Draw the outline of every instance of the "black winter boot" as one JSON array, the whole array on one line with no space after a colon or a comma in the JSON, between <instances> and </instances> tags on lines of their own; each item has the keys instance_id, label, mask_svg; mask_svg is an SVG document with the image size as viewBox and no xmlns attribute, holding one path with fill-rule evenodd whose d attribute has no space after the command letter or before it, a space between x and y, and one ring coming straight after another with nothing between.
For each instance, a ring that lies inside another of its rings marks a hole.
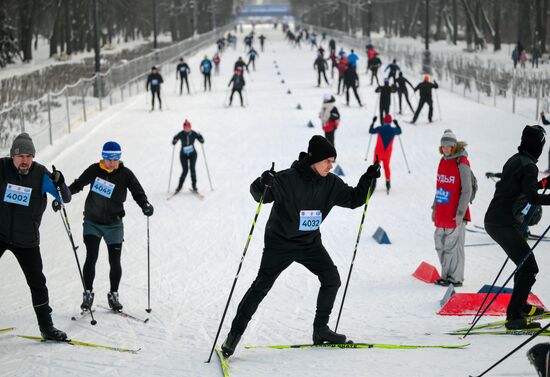
<instances>
[{"instance_id":1,"label":"black winter boot","mask_svg":"<svg viewBox=\"0 0 550 377\"><path fill-rule=\"evenodd\" d=\"M47 340L62 341L66 341L67 339L67 335L64 331L59 330L52 325L48 325L50 326L41 326L40 329L41 334L43 338L43 339Z\"/></svg>"},{"instance_id":2,"label":"black winter boot","mask_svg":"<svg viewBox=\"0 0 550 377\"><path fill-rule=\"evenodd\" d=\"M527 304L522 307L522 313L526 316L535 316L540 315L546 312L544 308L538 306Z\"/></svg>"},{"instance_id":3,"label":"black winter boot","mask_svg":"<svg viewBox=\"0 0 550 377\"><path fill-rule=\"evenodd\" d=\"M81 307L81 309L86 311L90 310L93 304L95 294L89 290L87 290L83 292L83 301L80 307Z\"/></svg>"},{"instance_id":4,"label":"black winter boot","mask_svg":"<svg viewBox=\"0 0 550 377\"><path fill-rule=\"evenodd\" d=\"M123 307L123 306L119 301L119 297L118 292L109 292L107 296L108 300L109 307L113 310L116 311L121 311Z\"/></svg>"},{"instance_id":5,"label":"black winter boot","mask_svg":"<svg viewBox=\"0 0 550 377\"><path fill-rule=\"evenodd\" d=\"M335 333L334 331L330 330L328 326L323 326L325 327L314 328L313 333L313 343L316 344L330 343L331 344L342 344L346 343L346 336L342 334Z\"/></svg>"},{"instance_id":6,"label":"black winter boot","mask_svg":"<svg viewBox=\"0 0 550 377\"><path fill-rule=\"evenodd\" d=\"M221 347L223 357L228 358L234 353L235 349L239 342L241 338L242 334L235 334L230 332Z\"/></svg>"},{"instance_id":7,"label":"black winter boot","mask_svg":"<svg viewBox=\"0 0 550 377\"><path fill-rule=\"evenodd\" d=\"M506 322L505 326L507 330L537 330L541 328L541 324L538 322L528 322L526 318L517 318L515 319L510 319Z\"/></svg>"}]
</instances>

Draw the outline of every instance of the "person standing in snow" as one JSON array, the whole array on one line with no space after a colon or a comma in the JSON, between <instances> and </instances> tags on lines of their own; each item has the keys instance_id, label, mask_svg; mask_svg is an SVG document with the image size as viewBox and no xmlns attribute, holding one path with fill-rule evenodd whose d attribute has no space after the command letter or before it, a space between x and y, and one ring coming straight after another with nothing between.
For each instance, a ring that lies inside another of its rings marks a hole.
<instances>
[{"instance_id":1,"label":"person standing in snow","mask_svg":"<svg viewBox=\"0 0 550 377\"><path fill-rule=\"evenodd\" d=\"M217 77L219 75L220 71L220 65L221 59L218 53L215 53L213 57L212 61L214 64L214 73Z\"/></svg>"},{"instance_id":2,"label":"person standing in snow","mask_svg":"<svg viewBox=\"0 0 550 377\"><path fill-rule=\"evenodd\" d=\"M375 127L374 125L377 119L375 116L369 130L370 135L378 134L374 155L374 161L378 161L383 166L386 183L386 190L388 195L391 187L391 176L390 163L392 155L394 137L403 133L396 119L393 121L395 128L391 126L392 122L392 118L390 114L385 114L383 121L382 126Z\"/></svg>"},{"instance_id":3,"label":"person standing in snow","mask_svg":"<svg viewBox=\"0 0 550 377\"><path fill-rule=\"evenodd\" d=\"M325 132L325 136L328 141L334 146L335 144L334 140L335 132L339 125L340 119L340 115L338 110L335 104L336 100L330 93L325 93L323 97L323 103L321 109L319 113L319 117L321 121L323 131Z\"/></svg>"},{"instance_id":4,"label":"person standing in snow","mask_svg":"<svg viewBox=\"0 0 550 377\"><path fill-rule=\"evenodd\" d=\"M248 66L241 57L238 57L238 60L235 62L234 67L234 71L236 71L239 67L241 70L241 72L244 76L244 70L246 69L247 73L248 71L249 73Z\"/></svg>"},{"instance_id":5,"label":"person standing in snow","mask_svg":"<svg viewBox=\"0 0 550 377\"><path fill-rule=\"evenodd\" d=\"M61 172L55 169L51 174L46 167L34 161L36 151L32 140L27 133L21 133L14 139L10 151L10 157L0 158L0 193L2 200L0 204L0 259L8 249L13 253L24 274L27 283L29 287L33 306L41 334L44 339L62 341L68 338L66 333L54 327L51 316L52 309L49 305L49 298L40 250L40 238L39 229L43 213L46 208L47 201L46 192L59 199L58 189L64 202L70 202L71 196ZM6 304L5 298L3 302L4 308Z\"/></svg>"},{"instance_id":6,"label":"person standing in snow","mask_svg":"<svg viewBox=\"0 0 550 377\"><path fill-rule=\"evenodd\" d=\"M200 70L203 75L204 79L204 90L206 93L207 89L207 84L208 86L208 90L211 91L211 80L212 62L207 58L209 57L205 55L203 60L201 61L200 66Z\"/></svg>"},{"instance_id":7,"label":"person standing in snow","mask_svg":"<svg viewBox=\"0 0 550 377\"><path fill-rule=\"evenodd\" d=\"M380 118L381 124L385 115L390 113L391 101L391 95L396 92L396 86L389 86L389 78L384 78L384 86L378 86L375 90L376 93L380 93L379 106Z\"/></svg>"},{"instance_id":8,"label":"person standing in snow","mask_svg":"<svg viewBox=\"0 0 550 377\"><path fill-rule=\"evenodd\" d=\"M419 91L420 97L417 109L411 122L414 124L417 120L420 113L425 103L427 103L429 107L428 119L430 123L432 122L433 112L433 107L432 90L440 88L435 80L432 84L429 80L429 76L425 75L422 82L417 85L414 89L414 92Z\"/></svg>"},{"instance_id":9,"label":"person standing in snow","mask_svg":"<svg viewBox=\"0 0 550 377\"><path fill-rule=\"evenodd\" d=\"M327 85L329 85L329 83L326 74L326 69L328 69L328 65L326 61L322 56L321 54L318 54L313 66L315 70L316 69L317 69L318 77L318 82L317 87L320 87L321 81L321 75L322 75Z\"/></svg>"},{"instance_id":10,"label":"person standing in snow","mask_svg":"<svg viewBox=\"0 0 550 377\"><path fill-rule=\"evenodd\" d=\"M242 68L238 67L237 67L233 76L228 84L228 88L233 82L233 85L229 100L229 106L233 105L232 104L233 96L236 91L238 93L240 98L241 106L244 107L243 97L242 94L242 90L244 89L245 83L244 76L243 78L242 72Z\"/></svg>"},{"instance_id":11,"label":"person standing in snow","mask_svg":"<svg viewBox=\"0 0 550 377\"><path fill-rule=\"evenodd\" d=\"M353 91L356 99L360 107L362 107L362 104L358 94L357 89L359 86L359 78L355 69L349 63L344 73L344 83L346 94L346 105L349 106L349 93L350 87Z\"/></svg>"},{"instance_id":12,"label":"person standing in snow","mask_svg":"<svg viewBox=\"0 0 550 377\"><path fill-rule=\"evenodd\" d=\"M464 251L466 222L471 221L469 206L472 193L472 175L465 147L467 143L458 141L455 135L451 130L447 129L442 136L439 151L442 156L437 170L436 193L432 208L432 219L436 228L434 235L435 246L441 265L441 279L435 281L435 285L446 286L452 284L456 287L462 286L464 279L465 256Z\"/></svg>"},{"instance_id":13,"label":"person standing in snow","mask_svg":"<svg viewBox=\"0 0 550 377\"><path fill-rule=\"evenodd\" d=\"M310 139L307 153L302 152L290 168L277 173L273 170L267 170L250 185L250 192L256 202L274 203L265 230L265 246L257 277L242 299L232 322L231 329L221 348L224 358L232 355L254 313L281 273L294 262L302 264L319 278L321 285L317 299L317 308L313 325L313 344L332 343L345 343L347 339L345 335L336 333L327 326L338 289L341 283L338 271L321 240L320 226L334 206L356 209L364 204L372 183L380 174L378 165L371 165L362 176L355 188L348 186L337 176L330 173L337 155L335 148L326 138L316 135Z\"/></svg>"},{"instance_id":14,"label":"person standing in snow","mask_svg":"<svg viewBox=\"0 0 550 377\"><path fill-rule=\"evenodd\" d=\"M350 53L347 57L349 64L355 69L357 69L357 63L359 59L358 55L354 52L354 49L351 49Z\"/></svg>"},{"instance_id":15,"label":"person standing in snow","mask_svg":"<svg viewBox=\"0 0 550 377\"><path fill-rule=\"evenodd\" d=\"M249 60L247 64L246 63L247 67L251 65L249 64L252 64L253 71L255 71L255 61L259 54L258 53L254 48L255 47L251 47L247 54L248 54L249 58Z\"/></svg>"},{"instance_id":16,"label":"person standing in snow","mask_svg":"<svg viewBox=\"0 0 550 377\"><path fill-rule=\"evenodd\" d=\"M151 90L152 100L152 104L151 111L154 111L155 95L156 95L158 99L159 105L159 109L162 110L161 93L160 95L161 89L161 84L163 83L163 79L155 65L153 66L152 71L148 76L146 84L146 91L149 91L149 87Z\"/></svg>"},{"instance_id":17,"label":"person standing in snow","mask_svg":"<svg viewBox=\"0 0 550 377\"><path fill-rule=\"evenodd\" d=\"M535 328L540 327L540 323L527 321L527 316L541 313L543 309L527 304L527 298L535 282L539 269L534 255L525 238L525 226L517 215L518 211L527 216L531 206L550 205L550 194L539 194L538 190L549 187L547 177L538 182L538 174L537 159L541 156L545 141L546 134L542 126L526 126L523 130L517 153L510 157L503 167L500 180L496 185L496 190L485 215L485 229L491 238L497 242L517 267L528 256L514 276L514 289L506 313L507 319L506 328L511 330Z\"/></svg>"},{"instance_id":18,"label":"person standing in snow","mask_svg":"<svg viewBox=\"0 0 550 377\"><path fill-rule=\"evenodd\" d=\"M387 77L388 79L393 78L393 85L395 85L398 71L401 72L399 65L396 63L396 59L393 59L392 63L387 65L387 66L384 71L388 71L389 70L388 76Z\"/></svg>"},{"instance_id":19,"label":"person standing in snow","mask_svg":"<svg viewBox=\"0 0 550 377\"><path fill-rule=\"evenodd\" d=\"M178 185L174 194L178 194L181 190L189 170L191 171L192 189L191 189L194 193L198 193L195 167L198 155L194 146L195 139L197 140L202 144L204 143L204 139L202 135L192 130L191 123L186 119L184 122L182 131L175 135L172 141L172 145L176 145L177 141L181 141L180 161L182 166L182 173L180 177Z\"/></svg>"},{"instance_id":20,"label":"person standing in snow","mask_svg":"<svg viewBox=\"0 0 550 377\"><path fill-rule=\"evenodd\" d=\"M86 259L83 269L84 289L81 310L91 310L94 299L93 284L95 277L95 267L98 259L100 244L102 237L107 245L110 268L110 289L106 296L110 308L115 311L121 311L123 306L120 302L118 289L122 275L121 258L124 235L124 228L122 219L125 215L124 205L128 189L145 216L152 216L154 211L153 206L149 203L146 195L140 183L132 171L125 166L121 159L122 152L119 144L114 141L108 141L103 146L101 155L102 160L89 166L69 187L72 194L76 194L83 190L85 186L90 185L90 190L86 198L84 210L83 238L86 249Z\"/></svg>"},{"instance_id":21,"label":"person standing in snow","mask_svg":"<svg viewBox=\"0 0 550 377\"><path fill-rule=\"evenodd\" d=\"M264 52L264 46L265 40L268 38L266 37L262 34L257 38L260 40L261 51Z\"/></svg>"},{"instance_id":22,"label":"person standing in snow","mask_svg":"<svg viewBox=\"0 0 550 377\"><path fill-rule=\"evenodd\" d=\"M371 70L371 78L370 83L371 87L373 84L373 80L376 79L376 82L379 87L379 81L377 75L378 69L381 67L382 63L379 57L378 53L375 53L373 58L370 61L369 69Z\"/></svg>"},{"instance_id":23,"label":"person standing in snow","mask_svg":"<svg viewBox=\"0 0 550 377\"><path fill-rule=\"evenodd\" d=\"M344 82L344 78L345 72L348 66L347 58L345 56L341 58L340 58L338 62L337 68L338 72L338 83L337 94L339 95L344 93L345 86Z\"/></svg>"},{"instance_id":24,"label":"person standing in snow","mask_svg":"<svg viewBox=\"0 0 550 377\"><path fill-rule=\"evenodd\" d=\"M398 77L396 81L397 85L397 89L399 104L399 114L402 114L402 97L404 96L406 101L412 113L414 113L414 110L410 102L408 94L407 83L414 91L414 87L410 81L404 77L402 72L399 72Z\"/></svg>"},{"instance_id":25,"label":"person standing in snow","mask_svg":"<svg viewBox=\"0 0 550 377\"><path fill-rule=\"evenodd\" d=\"M180 96L182 93L184 79L186 84L188 94L190 94L188 78L188 74L190 74L190 69L189 65L185 62L183 58L180 58L180 63L177 65L176 70L176 79L178 79L178 75L179 73L180 85Z\"/></svg>"}]
</instances>

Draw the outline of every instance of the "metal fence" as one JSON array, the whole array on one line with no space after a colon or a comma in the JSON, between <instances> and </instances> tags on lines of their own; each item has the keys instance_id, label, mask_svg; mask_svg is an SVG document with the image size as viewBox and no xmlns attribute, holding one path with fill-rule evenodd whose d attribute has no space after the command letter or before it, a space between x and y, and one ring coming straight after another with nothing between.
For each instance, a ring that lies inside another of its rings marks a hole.
<instances>
[{"instance_id":1,"label":"metal fence","mask_svg":"<svg viewBox=\"0 0 550 377\"><path fill-rule=\"evenodd\" d=\"M479 103L495 107L533 119L538 120L540 111L550 111L550 102L548 98L550 91L550 75L546 72L536 72L520 69L514 69L509 65L483 61L475 56L471 57L453 53L432 52L431 57L432 75L437 81L440 86ZM353 37L343 32L309 25L310 28L324 32L345 44L362 52L369 41L379 52L389 59L396 59L404 71L415 75L420 74L422 67L423 49L409 44L401 40L386 38L368 38Z\"/></svg>"},{"instance_id":2,"label":"metal fence","mask_svg":"<svg viewBox=\"0 0 550 377\"><path fill-rule=\"evenodd\" d=\"M67 134L75 127L84 123L96 113L105 109L145 90L145 78L150 72L151 66L155 65L159 67L165 72L175 71L175 66L179 58L191 55L197 51L215 42L219 35L232 29L234 25L230 24L224 27L193 37L112 68L104 73L97 74L90 78L82 79L71 85L66 86L58 92L51 92L36 100L17 104L0 112L0 156L8 154L13 140L20 132L26 132L30 134L37 150L54 143L54 141Z\"/></svg>"}]
</instances>

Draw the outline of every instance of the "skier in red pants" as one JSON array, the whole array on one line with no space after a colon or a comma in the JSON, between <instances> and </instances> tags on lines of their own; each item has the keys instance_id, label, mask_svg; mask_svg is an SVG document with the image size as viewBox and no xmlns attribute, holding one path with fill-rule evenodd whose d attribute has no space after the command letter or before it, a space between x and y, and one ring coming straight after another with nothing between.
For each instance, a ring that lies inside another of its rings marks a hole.
<instances>
[{"instance_id":1,"label":"skier in red pants","mask_svg":"<svg viewBox=\"0 0 550 377\"><path fill-rule=\"evenodd\" d=\"M391 180L390 162L392 154L393 145L393 141L396 135L399 135L403 132L398 124L397 120L393 120L395 127L391 127L392 119L391 114L386 114L384 117L382 126L374 127L377 117L375 116L369 130L369 134L378 134L377 142L374 153L374 161L378 159L379 163L383 165L384 173L386 180L386 189L388 195L391 187L390 178Z\"/></svg>"}]
</instances>

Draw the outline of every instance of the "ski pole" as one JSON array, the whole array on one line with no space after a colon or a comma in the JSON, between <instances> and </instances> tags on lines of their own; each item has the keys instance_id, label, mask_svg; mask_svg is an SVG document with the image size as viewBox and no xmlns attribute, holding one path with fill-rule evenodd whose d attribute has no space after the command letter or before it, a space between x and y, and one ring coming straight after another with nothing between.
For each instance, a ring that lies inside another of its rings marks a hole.
<instances>
[{"instance_id":1,"label":"ski pole","mask_svg":"<svg viewBox=\"0 0 550 377\"><path fill-rule=\"evenodd\" d=\"M244 94L245 106L249 106L249 103L248 99L247 92L246 88L243 88Z\"/></svg>"},{"instance_id":2,"label":"ski pole","mask_svg":"<svg viewBox=\"0 0 550 377\"><path fill-rule=\"evenodd\" d=\"M483 316L488 309L496 299L501 292L511 279L523 265L526 261L533 253L533 252L536 247L546 235L550 229L550 226L548 226L542 235L538 239L534 245L530 249L530 250L520 262L512 273L505 282L499 289L496 293L491 300L472 324L466 333L463 338L466 338L467 336Z\"/></svg>"},{"instance_id":3,"label":"ski pole","mask_svg":"<svg viewBox=\"0 0 550 377\"><path fill-rule=\"evenodd\" d=\"M475 321L481 310L484 305L497 282L509 259L509 257L507 257L503 265L497 275L490 288L486 294L473 319L472 323ZM524 219L522 226L522 232L524 235L528 228L528 226L535 212L535 206L531 206L533 207L528 211L527 215ZM545 195L547 188L545 188L542 194Z\"/></svg>"},{"instance_id":4,"label":"ski pole","mask_svg":"<svg viewBox=\"0 0 550 377\"><path fill-rule=\"evenodd\" d=\"M225 318L230 301L232 297L241 268L249 246L256 223L258 217L263 203L263 200L267 191L268 187L266 186L261 196L250 231L248 235L244 250L235 276L226 305L215 337L209 357L206 363L210 362L213 353ZM273 161L271 169L274 170L274 163Z\"/></svg>"},{"instance_id":5,"label":"ski pole","mask_svg":"<svg viewBox=\"0 0 550 377\"><path fill-rule=\"evenodd\" d=\"M367 161L368 159L368 155L369 153L372 140L373 134L370 134L369 140L366 152L365 159L363 160Z\"/></svg>"},{"instance_id":6,"label":"ski pole","mask_svg":"<svg viewBox=\"0 0 550 377\"><path fill-rule=\"evenodd\" d=\"M149 216L147 216L147 269L148 289L148 305L147 309L145 309L147 313L151 313L152 309L151 310L150 299L150 248L150 231L149 220Z\"/></svg>"},{"instance_id":7,"label":"ski pole","mask_svg":"<svg viewBox=\"0 0 550 377\"><path fill-rule=\"evenodd\" d=\"M535 338L545 331L550 327L550 323L549 323L534 334L514 349L482 373L479 375L474 377L481 377L483 376L506 359L517 351L525 345L530 342ZM475 376L471 376L469 377L473 377Z\"/></svg>"},{"instance_id":8,"label":"ski pole","mask_svg":"<svg viewBox=\"0 0 550 377\"><path fill-rule=\"evenodd\" d=\"M409 166L404 149L400 135L396 135L398 136L399 143L403 154L407 169L409 174L411 173Z\"/></svg>"},{"instance_id":9,"label":"ski pole","mask_svg":"<svg viewBox=\"0 0 550 377\"><path fill-rule=\"evenodd\" d=\"M442 118L440 104L438 96L438 93L437 88L435 91L437 104L438 106L439 119L442 120Z\"/></svg>"},{"instance_id":10,"label":"ski pole","mask_svg":"<svg viewBox=\"0 0 550 377\"><path fill-rule=\"evenodd\" d=\"M171 180L172 176L173 166L175 150L175 144L173 145L172 156L171 161L169 174L168 187L168 193L170 193Z\"/></svg>"},{"instance_id":11,"label":"ski pole","mask_svg":"<svg viewBox=\"0 0 550 377\"><path fill-rule=\"evenodd\" d=\"M211 179L207 162L207 160L205 152L204 144L202 143L201 142L201 147L204 158L205 165L210 186L212 191L214 190L213 188Z\"/></svg>"},{"instance_id":12,"label":"ski pole","mask_svg":"<svg viewBox=\"0 0 550 377\"><path fill-rule=\"evenodd\" d=\"M61 192L60 188L56 187L57 192L59 197L59 202L61 206L61 210L60 215L62 220L73 250L82 284L85 292L86 288L81 267L77 253L78 247L75 245L70 226L67 214ZM90 306L89 310L91 318L91 325L96 326L97 322L94 317L92 308ZM53 167L54 172L55 171L55 167Z\"/></svg>"},{"instance_id":13,"label":"ski pole","mask_svg":"<svg viewBox=\"0 0 550 377\"><path fill-rule=\"evenodd\" d=\"M228 99L229 93L230 88L228 87L227 87L225 96L224 101L224 106L228 106L228 101L227 103Z\"/></svg>"},{"instance_id":14,"label":"ski pole","mask_svg":"<svg viewBox=\"0 0 550 377\"><path fill-rule=\"evenodd\" d=\"M377 182L375 177L371 182L365 202L363 214L361 220L356 242L354 250L352 259L348 273L347 279L343 295L339 311L335 328L335 332L337 331L342 311L349 284L352 271L362 231L369 201L374 189L374 182ZM381 168L378 164L378 158L375 163L377 166L378 171Z\"/></svg>"}]
</instances>

